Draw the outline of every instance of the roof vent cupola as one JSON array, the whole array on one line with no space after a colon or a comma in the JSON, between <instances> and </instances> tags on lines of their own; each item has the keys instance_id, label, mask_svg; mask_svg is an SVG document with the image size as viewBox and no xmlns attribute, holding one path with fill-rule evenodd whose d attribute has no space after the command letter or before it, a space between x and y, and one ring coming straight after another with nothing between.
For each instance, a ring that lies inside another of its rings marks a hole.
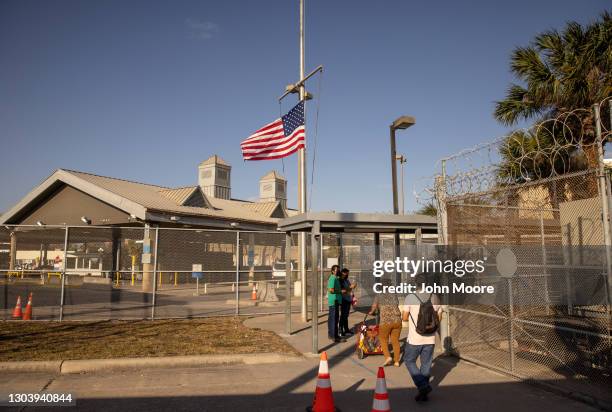
<instances>
[{"instance_id":1,"label":"roof vent cupola","mask_svg":"<svg viewBox=\"0 0 612 412\"><path fill-rule=\"evenodd\" d=\"M231 199L231 166L217 155L213 155L208 159L199 164L198 171L198 183L206 196L222 199Z\"/></svg>"}]
</instances>

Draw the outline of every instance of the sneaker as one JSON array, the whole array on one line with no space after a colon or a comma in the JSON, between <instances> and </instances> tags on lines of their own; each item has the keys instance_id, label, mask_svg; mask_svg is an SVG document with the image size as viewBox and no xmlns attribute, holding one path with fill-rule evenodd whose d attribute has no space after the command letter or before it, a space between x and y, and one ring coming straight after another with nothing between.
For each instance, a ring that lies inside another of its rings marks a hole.
<instances>
[{"instance_id":1,"label":"sneaker","mask_svg":"<svg viewBox=\"0 0 612 412\"><path fill-rule=\"evenodd\" d=\"M419 392L417 396L415 396L415 400L418 402L424 402L428 401L428 395L432 390L431 386L427 385L429 386L423 388L419 388Z\"/></svg>"}]
</instances>

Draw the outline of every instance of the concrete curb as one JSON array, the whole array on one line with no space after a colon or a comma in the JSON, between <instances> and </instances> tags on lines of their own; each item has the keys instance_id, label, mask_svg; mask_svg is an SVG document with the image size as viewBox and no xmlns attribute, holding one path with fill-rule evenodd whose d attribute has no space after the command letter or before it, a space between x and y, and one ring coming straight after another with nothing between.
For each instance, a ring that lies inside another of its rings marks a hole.
<instances>
[{"instance_id":1,"label":"concrete curb","mask_svg":"<svg viewBox=\"0 0 612 412\"><path fill-rule=\"evenodd\" d=\"M304 358L294 355L285 355L273 353L259 353L257 354L213 355L179 356L165 357L135 358L92 359L84 360L47 361L0 362L0 370L16 372L49 372L63 374L69 374L124 369L159 368L182 368L237 364L245 364L249 365L274 363L293 362L304 360Z\"/></svg>"},{"instance_id":2,"label":"concrete curb","mask_svg":"<svg viewBox=\"0 0 612 412\"><path fill-rule=\"evenodd\" d=\"M0 362L0 370L4 371L27 372L43 372L60 373L61 369L62 361L32 361L10 362Z\"/></svg>"}]
</instances>

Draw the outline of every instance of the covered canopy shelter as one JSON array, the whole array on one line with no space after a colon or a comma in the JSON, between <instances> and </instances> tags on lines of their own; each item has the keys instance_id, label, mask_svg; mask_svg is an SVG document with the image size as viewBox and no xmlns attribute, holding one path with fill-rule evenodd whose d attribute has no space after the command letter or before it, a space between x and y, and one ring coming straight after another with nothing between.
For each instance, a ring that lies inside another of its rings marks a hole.
<instances>
[{"instance_id":1,"label":"covered canopy shelter","mask_svg":"<svg viewBox=\"0 0 612 412\"><path fill-rule=\"evenodd\" d=\"M312 236L311 247L312 269L311 284L312 353L319 353L318 336L318 301L320 290L318 270L314 269L319 267L319 253L321 238L321 233L369 233L374 234L375 250L378 254L381 233L395 233L395 247L396 255L399 254L399 235L405 233L414 234L416 245L420 244L423 233L437 233L437 223L435 217L414 214L406 215L400 215L369 213L353 213L315 212L313 213L305 213L282 219L278 223L278 230L286 232L286 239L285 244L287 257L291 255L291 233L296 232L310 232ZM285 328L287 333L291 334L291 306L290 299L286 299L285 318ZM286 296L291 296L291 283L287 277L286 286ZM303 294L302 299L307 299Z\"/></svg>"}]
</instances>

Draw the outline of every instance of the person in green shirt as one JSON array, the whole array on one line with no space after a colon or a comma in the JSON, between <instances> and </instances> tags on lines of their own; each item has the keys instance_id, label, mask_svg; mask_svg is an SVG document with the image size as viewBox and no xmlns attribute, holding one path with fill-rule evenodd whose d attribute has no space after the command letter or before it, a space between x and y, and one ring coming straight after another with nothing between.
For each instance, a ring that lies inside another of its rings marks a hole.
<instances>
[{"instance_id":1,"label":"person in green shirt","mask_svg":"<svg viewBox=\"0 0 612 412\"><path fill-rule=\"evenodd\" d=\"M327 288L328 304L329 308L328 317L328 337L335 342L345 342L346 340L340 337L338 329L339 324L340 308L342 297L342 292L340 278L340 269L338 265L333 265L331 269L331 273L328 280Z\"/></svg>"}]
</instances>

